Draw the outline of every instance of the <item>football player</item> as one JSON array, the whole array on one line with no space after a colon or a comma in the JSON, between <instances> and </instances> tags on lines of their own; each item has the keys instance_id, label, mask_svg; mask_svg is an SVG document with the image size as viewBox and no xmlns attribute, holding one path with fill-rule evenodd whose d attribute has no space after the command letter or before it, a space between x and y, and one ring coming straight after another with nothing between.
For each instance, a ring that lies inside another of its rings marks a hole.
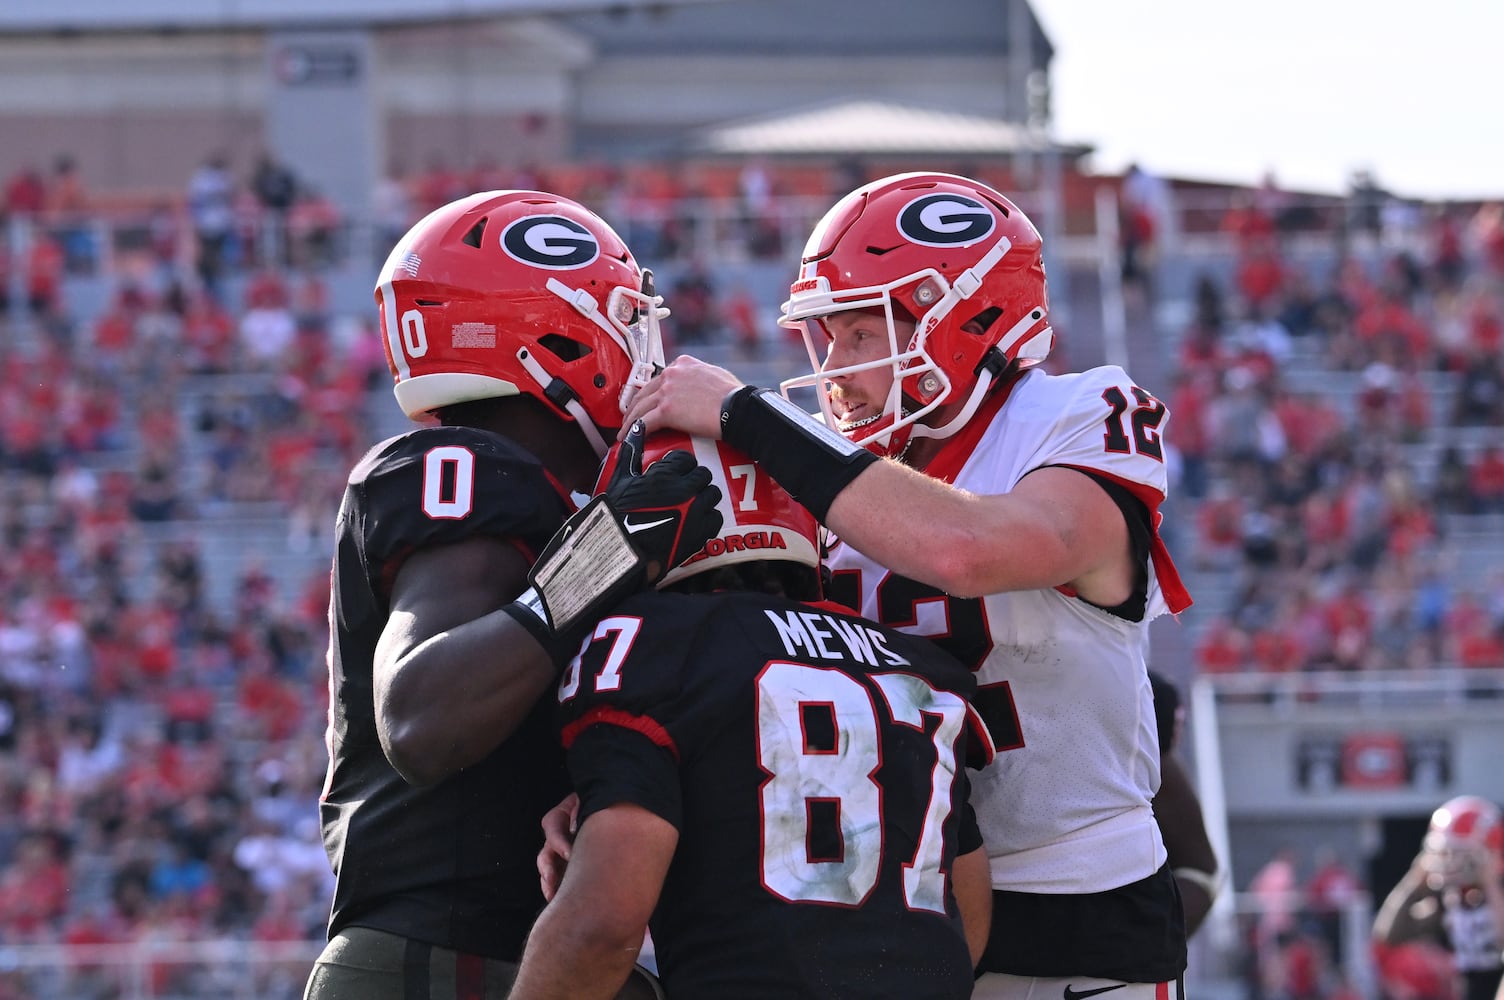
<instances>
[{"instance_id":1,"label":"football player","mask_svg":"<svg viewBox=\"0 0 1504 1000\"><path fill-rule=\"evenodd\" d=\"M505 997L530 926L543 902L534 870L541 814L569 788L544 693L558 673L508 606L525 591L531 565L561 525L585 514L626 518L635 502L672 507L691 551L719 526L702 515L717 499L707 473L685 457L663 463L577 514L571 491L588 491L621 421L624 396L662 361L657 328L661 303L629 250L605 222L573 201L542 192L500 191L475 194L442 207L418 222L395 247L381 272L375 294L397 401L408 416L428 425L376 444L351 471L338 518L330 606L328 772L321 803L323 837L336 878L327 946L310 974L306 998L364 1000Z\"/></svg>"},{"instance_id":2,"label":"football player","mask_svg":"<svg viewBox=\"0 0 1504 1000\"><path fill-rule=\"evenodd\" d=\"M1113 1000L1164 1000L1178 995L1187 954L1182 910L1150 803L1161 777L1146 656L1149 620L1191 603L1157 530L1167 487L1164 404L1118 366L1053 376L1041 368L1054 342L1039 233L1018 206L983 183L953 175L915 172L872 181L839 200L813 230L782 315L784 325L804 331L814 373L783 388L815 387L826 422L812 419L787 399L692 358L680 357L634 399L628 419L721 438L748 454L834 531L832 594L876 620L936 639L979 675L978 705L1000 753L973 782L973 801L990 857L995 917L977 997L1077 997L1112 991Z\"/></svg>"},{"instance_id":3,"label":"football player","mask_svg":"<svg viewBox=\"0 0 1504 1000\"><path fill-rule=\"evenodd\" d=\"M1187 938L1193 936L1203 924L1220 892L1223 880L1204 820L1199 798L1188 772L1175 754L1183 727L1185 712L1178 688L1166 677L1151 669L1149 673L1153 696L1160 761L1161 783L1151 802L1181 899Z\"/></svg>"},{"instance_id":4,"label":"football player","mask_svg":"<svg viewBox=\"0 0 1504 1000\"><path fill-rule=\"evenodd\" d=\"M1504 961L1500 961L1504 940L1504 823L1497 805L1479 796L1465 795L1452 798L1433 811L1421 848L1407 872L1385 898L1375 918L1373 931L1377 962L1382 978L1396 977L1407 945L1424 944L1447 951L1451 966L1462 983L1461 1000L1493 1000L1504 988Z\"/></svg>"},{"instance_id":5,"label":"football player","mask_svg":"<svg viewBox=\"0 0 1504 1000\"><path fill-rule=\"evenodd\" d=\"M722 533L664 579L659 591L636 594L597 622L558 686L561 731L579 800L578 830L562 885L532 931L513 995L518 1000L609 998L630 971L650 920L659 971L668 997L938 1000L971 996L974 960L985 943L991 906L986 860L967 798L966 753L988 760L991 742L968 701L975 687L970 671L930 643L859 618L850 609L821 599L818 523L755 464L723 443L664 432L649 439L645 455L631 434L605 465L606 482L637 460L650 463L668 447L690 448L721 491Z\"/></svg>"}]
</instances>

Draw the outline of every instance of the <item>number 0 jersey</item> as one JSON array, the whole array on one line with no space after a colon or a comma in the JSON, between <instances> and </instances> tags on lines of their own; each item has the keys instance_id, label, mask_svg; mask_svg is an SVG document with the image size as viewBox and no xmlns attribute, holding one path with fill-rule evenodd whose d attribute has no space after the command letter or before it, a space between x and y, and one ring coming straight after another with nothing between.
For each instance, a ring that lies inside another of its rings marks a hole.
<instances>
[{"instance_id":1,"label":"number 0 jersey","mask_svg":"<svg viewBox=\"0 0 1504 1000\"><path fill-rule=\"evenodd\" d=\"M595 627L593 641L566 671L560 686L561 730L583 818L619 802L636 803L676 825L681 837L651 926L661 974L668 996L762 998L959 998L971 996L972 967L948 881L953 858L979 847L963 762L968 748L990 753L984 729L966 702L974 686L968 671L932 644L859 620L844 608L743 592L696 595L650 592L635 596Z\"/></svg>"},{"instance_id":2,"label":"number 0 jersey","mask_svg":"<svg viewBox=\"0 0 1504 1000\"><path fill-rule=\"evenodd\" d=\"M337 880L329 933L350 925L371 927L443 947L505 960L518 960L528 929L543 904L535 863L542 814L568 792L567 776L552 728L552 706L545 697L518 731L481 761L430 787L410 786L390 765L377 738L372 683L374 650L389 613L389 589L405 557L415 550L486 534L510 540L529 554L539 552L568 513L570 504L534 457L498 435L468 427L419 429L383 442L369 451L351 472L339 514L331 600L329 774L321 805L324 840Z\"/></svg>"},{"instance_id":3,"label":"number 0 jersey","mask_svg":"<svg viewBox=\"0 0 1504 1000\"><path fill-rule=\"evenodd\" d=\"M835 595L845 599L859 588L862 614L904 631L933 638L977 672L977 702L999 752L992 765L974 777L972 799L987 845L995 888L1034 893L1092 893L1117 888L1153 875L1167 857L1149 803L1159 783L1159 760L1151 687L1146 673L1147 621L1167 610L1178 611L1190 603L1172 564L1151 526L1143 621L1129 621L1057 589L997 593L981 599L959 599L887 571L845 544L836 544L828 562L836 576ZM1008 492L1029 472L1049 465L1083 469L1123 489L1146 505L1153 526L1167 486L1161 434L1169 417L1162 403L1139 388L1116 366L1053 377L1035 369L989 401L924 471L977 494Z\"/></svg>"}]
</instances>

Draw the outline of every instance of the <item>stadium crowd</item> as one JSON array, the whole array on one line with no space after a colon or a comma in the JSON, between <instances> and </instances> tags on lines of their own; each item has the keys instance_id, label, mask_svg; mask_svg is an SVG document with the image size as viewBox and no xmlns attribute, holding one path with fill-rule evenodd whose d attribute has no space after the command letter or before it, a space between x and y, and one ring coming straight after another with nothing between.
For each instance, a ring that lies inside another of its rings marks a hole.
<instances>
[{"instance_id":1,"label":"stadium crowd","mask_svg":"<svg viewBox=\"0 0 1504 1000\"><path fill-rule=\"evenodd\" d=\"M1447 536L1458 515L1495 515L1504 510L1504 453L1497 442L1504 423L1504 232L1495 209L1486 205L1465 224L1451 211L1423 222L1416 245L1378 250L1377 268L1343 257L1324 274L1285 261L1277 219L1251 203L1229 213L1225 224L1240 250L1231 283L1203 275L1195 290L1192 318L1180 344L1171 405L1182 463L1182 495L1195 504L1194 566L1232 574L1238 583L1226 607L1204 608L1196 669L1211 673L1504 667L1504 574L1483 579L1453 572L1457 552Z\"/></svg>"},{"instance_id":2,"label":"stadium crowd","mask_svg":"<svg viewBox=\"0 0 1504 1000\"><path fill-rule=\"evenodd\" d=\"M211 602L203 555L180 526L254 507L291 519L293 540L320 563L347 470L371 441L361 418L366 395L390 390L373 316L336 316L321 276L348 234L330 205L268 160L242 181L211 155L174 201L151 205L107 247L91 222L100 210L69 157L6 182L3 213L32 237L0 244L0 315L12 371L0 415L0 940L6 944L321 938L327 914L330 878L315 826L324 759L327 564L292 591L253 567L235 582L229 607ZM1324 271L1294 261L1281 208L1253 198L1226 213L1226 235L1238 248L1236 269L1199 279L1167 401L1174 415L1183 531L1170 542L1195 569L1229 574L1238 581L1225 606L1197 606L1195 670L1208 673L1504 667L1504 573L1473 581L1450 572L1447 527L1459 518L1504 515L1504 216L1496 204L1413 219L1402 246L1376 242L1383 265L1370 269L1351 256ZM378 222L385 239L459 190L547 185L623 220L622 233L644 258L681 262L679 286L666 288L678 343L737 342L750 354L772 344L744 290L723 294L715 263L689 235L702 196L730 198L739 243L752 257L777 261L792 252L776 219L778 199L844 189L845 182L753 163L717 188L659 171L640 175L585 168L456 171L436 160L415 178L388 177ZM72 996L108 995L110 970L78 965ZM87 309L69 297L79 274L106 281L107 301ZM1289 382L1297 370L1329 373L1347 397ZM0 971L0 996L27 995L26 970ZM1353 241L1392 232L1393 219L1347 230ZM205 975L212 971L162 967L161 977Z\"/></svg>"}]
</instances>

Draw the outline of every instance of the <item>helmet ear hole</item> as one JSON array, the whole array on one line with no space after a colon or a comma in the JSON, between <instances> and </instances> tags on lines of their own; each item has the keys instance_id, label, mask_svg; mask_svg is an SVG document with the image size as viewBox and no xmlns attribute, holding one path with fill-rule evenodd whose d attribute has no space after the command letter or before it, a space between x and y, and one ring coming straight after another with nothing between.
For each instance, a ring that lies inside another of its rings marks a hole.
<instances>
[{"instance_id":1,"label":"helmet ear hole","mask_svg":"<svg viewBox=\"0 0 1504 1000\"><path fill-rule=\"evenodd\" d=\"M962 325L962 329L967 332L978 335L985 335L1002 314L1002 309L998 307L990 307L973 316Z\"/></svg>"},{"instance_id":2,"label":"helmet ear hole","mask_svg":"<svg viewBox=\"0 0 1504 1000\"><path fill-rule=\"evenodd\" d=\"M550 333L539 338L538 343L540 347L546 349L560 359L567 362L576 361L591 354L593 349L590 345L558 333Z\"/></svg>"}]
</instances>

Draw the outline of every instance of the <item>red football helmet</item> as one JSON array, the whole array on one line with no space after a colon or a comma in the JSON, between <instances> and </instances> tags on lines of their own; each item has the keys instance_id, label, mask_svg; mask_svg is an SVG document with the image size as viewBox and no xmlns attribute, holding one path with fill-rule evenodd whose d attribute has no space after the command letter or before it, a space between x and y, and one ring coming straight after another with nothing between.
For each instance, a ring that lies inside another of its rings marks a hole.
<instances>
[{"instance_id":1,"label":"red football helmet","mask_svg":"<svg viewBox=\"0 0 1504 1000\"><path fill-rule=\"evenodd\" d=\"M411 418L453 403L498 396L529 394L578 424L601 456L620 424L627 399L664 361L658 321L665 314L647 276L619 236L597 215L569 199L537 191L492 191L470 195L435 210L413 226L391 252L380 273L375 292L397 402Z\"/></svg>"},{"instance_id":2,"label":"red football helmet","mask_svg":"<svg viewBox=\"0 0 1504 1000\"><path fill-rule=\"evenodd\" d=\"M949 437L970 419L992 383L1007 367L1026 368L1045 360L1053 345L1039 233L1023 212L999 192L972 179L941 173L906 173L875 181L846 195L817 224L804 250L801 271L784 305L780 324L803 332L815 374L785 381L782 388L827 384L830 378L889 364L895 377L883 414L856 426L839 427L824 391L819 394L828 424L880 454L900 454L911 436ZM883 309L889 332L889 356L881 361L822 371L824 347L830 341L820 318L847 309ZM940 428L917 423L939 407L958 402L966 404ZM894 323L895 310L916 321L914 333L901 344ZM980 334L963 329L974 318L985 326Z\"/></svg>"},{"instance_id":3,"label":"red football helmet","mask_svg":"<svg viewBox=\"0 0 1504 1000\"><path fill-rule=\"evenodd\" d=\"M819 525L813 516L749 458L726 443L666 429L654 432L646 438L640 464L645 469L672 450L688 450L700 465L708 469L722 496L717 508L722 516L722 530L702 550L664 576L657 586L662 587L692 575L724 566L751 561L790 561L813 568L817 574L821 563ZM621 445L613 445L604 462L594 492L600 492L611 479L621 453Z\"/></svg>"},{"instance_id":4,"label":"red football helmet","mask_svg":"<svg viewBox=\"0 0 1504 1000\"><path fill-rule=\"evenodd\" d=\"M1480 852L1491 851L1504 860L1504 827L1499 808L1487 799L1471 795L1462 795L1449 800L1436 809L1432 816L1423 842L1422 863L1426 870L1448 884L1464 884L1476 878L1477 857Z\"/></svg>"}]
</instances>

